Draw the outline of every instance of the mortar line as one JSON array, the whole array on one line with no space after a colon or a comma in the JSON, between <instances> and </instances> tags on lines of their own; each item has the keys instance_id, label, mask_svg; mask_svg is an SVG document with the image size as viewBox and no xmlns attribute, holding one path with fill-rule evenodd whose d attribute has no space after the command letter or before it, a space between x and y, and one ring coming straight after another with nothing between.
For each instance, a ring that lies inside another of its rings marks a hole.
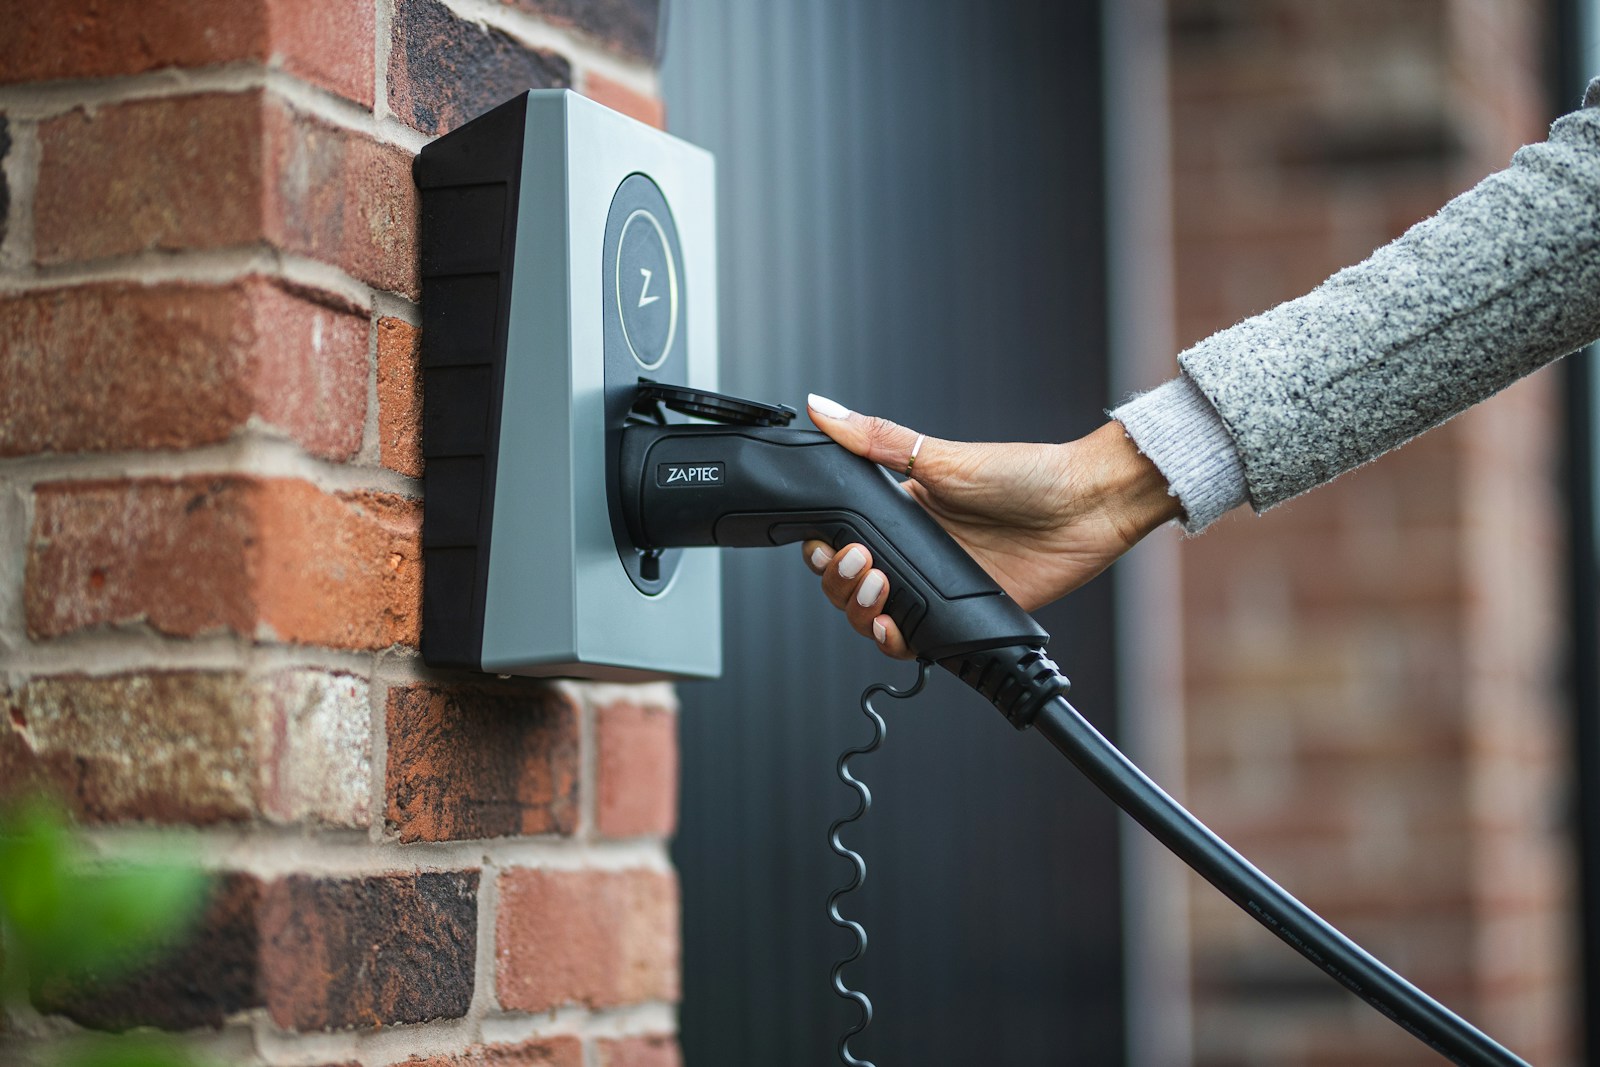
<instances>
[{"instance_id":1,"label":"mortar line","mask_svg":"<svg viewBox=\"0 0 1600 1067\"><path fill-rule=\"evenodd\" d=\"M10 197L9 212L6 221L6 240L0 247L0 270L11 271L26 270L34 259L34 219L38 172L41 153L37 123L8 114L6 118L11 147L4 161L4 177Z\"/></svg>"},{"instance_id":2,"label":"mortar line","mask_svg":"<svg viewBox=\"0 0 1600 1067\"><path fill-rule=\"evenodd\" d=\"M396 118L388 105L388 82L387 77L388 63L393 47L394 0L374 0L374 73L373 114L375 122L380 123Z\"/></svg>"},{"instance_id":3,"label":"mortar line","mask_svg":"<svg viewBox=\"0 0 1600 1067\"><path fill-rule=\"evenodd\" d=\"M0 679L4 678L3 666L27 645L25 583L28 539L33 526L33 495L24 487L0 478Z\"/></svg>"},{"instance_id":4,"label":"mortar line","mask_svg":"<svg viewBox=\"0 0 1600 1067\"><path fill-rule=\"evenodd\" d=\"M174 850L194 855L205 869L237 871L268 879L290 874L317 874L336 877L357 877L396 873L497 869L580 871L584 870L673 872L664 841L656 839L586 842L551 836L402 844L393 839L373 840L367 829L321 827L311 821L283 824L262 821L224 826L121 824L83 827L82 838L93 852L107 858L144 855L152 851Z\"/></svg>"},{"instance_id":5,"label":"mortar line","mask_svg":"<svg viewBox=\"0 0 1600 1067\"><path fill-rule=\"evenodd\" d=\"M659 1000L595 1011L571 1005L536 1015L492 1013L480 1022L469 1015L460 1018L389 1026L365 1030L306 1033L279 1029L263 1009L254 1009L245 1023L232 1033L254 1035L259 1062L269 1067L311 1067L337 1061L356 1061L367 1067L389 1067L407 1062L413 1057L449 1056L475 1043L491 1046L512 1046L543 1039L572 1036L584 1039L655 1035L676 1032L676 1006ZM199 1045L225 1045L229 1030L213 1035L200 1035Z\"/></svg>"},{"instance_id":6,"label":"mortar line","mask_svg":"<svg viewBox=\"0 0 1600 1067\"><path fill-rule=\"evenodd\" d=\"M415 307L415 303L403 295L376 289L332 264L258 243L219 249L201 249L172 252L149 250L124 255L62 264L32 265L0 277L0 293L20 293L117 282L142 286L174 282L223 284L254 276L276 279L330 294L369 314L377 300L401 307Z\"/></svg>"},{"instance_id":7,"label":"mortar line","mask_svg":"<svg viewBox=\"0 0 1600 1067\"><path fill-rule=\"evenodd\" d=\"M274 65L251 62L232 62L191 69L167 68L131 75L122 75L101 79L69 79L42 85L38 83L0 87L0 110L27 120L46 121L80 110L92 116L100 109L130 103L204 95L239 95L260 91L270 93L293 108L334 126L413 153L432 138L390 117L381 117L359 104Z\"/></svg>"},{"instance_id":8,"label":"mortar line","mask_svg":"<svg viewBox=\"0 0 1600 1067\"><path fill-rule=\"evenodd\" d=\"M421 328L422 322L419 303L408 298L382 290L372 290L373 304L373 314L375 318L394 318L405 322L414 327Z\"/></svg>"},{"instance_id":9,"label":"mortar line","mask_svg":"<svg viewBox=\"0 0 1600 1067\"><path fill-rule=\"evenodd\" d=\"M499 906L499 866L486 858L480 869L478 931L474 964L476 971L473 1003L469 1011L479 1021L479 1035L482 1039L482 1023L485 1018L500 1011L497 983L497 921Z\"/></svg>"},{"instance_id":10,"label":"mortar line","mask_svg":"<svg viewBox=\"0 0 1600 1067\"><path fill-rule=\"evenodd\" d=\"M367 370L366 383L366 410L364 414L361 444L353 460L367 466L381 467L382 444L380 430L378 377L380 372L378 353L379 349L380 317L376 314L369 314L366 359Z\"/></svg>"},{"instance_id":11,"label":"mortar line","mask_svg":"<svg viewBox=\"0 0 1600 1067\"><path fill-rule=\"evenodd\" d=\"M264 87L264 73L261 65L253 61L235 61L194 68L166 67L140 73L96 78L78 78L16 84L0 87L0 110L35 120L48 120L80 109L91 115L99 108L142 99L159 99L203 93L238 93Z\"/></svg>"},{"instance_id":12,"label":"mortar line","mask_svg":"<svg viewBox=\"0 0 1600 1067\"><path fill-rule=\"evenodd\" d=\"M483 1037L484 1043L507 1044L531 1038L570 1034L590 1038L613 1038L677 1032L675 1004L668 1001L652 1000L613 1007L587 1010L575 1007L559 1008L554 1011L535 1014L515 1012L496 1012L484 1019Z\"/></svg>"},{"instance_id":13,"label":"mortar line","mask_svg":"<svg viewBox=\"0 0 1600 1067\"><path fill-rule=\"evenodd\" d=\"M454 1055L476 1042L477 1026L469 1017L385 1025L367 1030L315 1033L285 1030L278 1027L263 1010L258 1012L253 1019L257 1053L268 1067L308 1067L336 1062L355 1061L373 1067L402 1063L414 1056L429 1057Z\"/></svg>"},{"instance_id":14,"label":"mortar line","mask_svg":"<svg viewBox=\"0 0 1600 1067\"><path fill-rule=\"evenodd\" d=\"M388 779L387 775L389 752L387 724L387 711L391 686L380 678L374 670L369 676L368 710L371 736L370 760L372 769L372 777L369 804L370 821L368 831L369 843L380 847L389 841L387 822Z\"/></svg>"},{"instance_id":15,"label":"mortar line","mask_svg":"<svg viewBox=\"0 0 1600 1067\"><path fill-rule=\"evenodd\" d=\"M576 835L579 839L587 842L601 839L598 826L599 781L597 744L597 713L587 687L572 686L568 691L577 691L580 697L576 705L579 719L580 815Z\"/></svg>"},{"instance_id":16,"label":"mortar line","mask_svg":"<svg viewBox=\"0 0 1600 1067\"><path fill-rule=\"evenodd\" d=\"M69 634L25 643L10 651L4 667L17 676L58 673L68 669L98 677L135 670L196 670L241 669L257 675L295 669L309 669L375 678L380 660L402 661L414 657L387 650L346 650L310 645L258 643L248 636L218 631L191 637L162 634L143 622L118 626L99 626ZM22 619L14 632L24 634Z\"/></svg>"},{"instance_id":17,"label":"mortar line","mask_svg":"<svg viewBox=\"0 0 1600 1067\"><path fill-rule=\"evenodd\" d=\"M380 4L375 25L374 101L372 110L270 62L235 61L194 68L168 67L146 72L95 79L66 79L46 84L30 83L0 88L0 110L21 121L46 121L81 109L92 116L98 109L134 102L210 94L238 94L266 90L300 111L338 127L414 153L433 138L400 121L387 107L387 64L393 41L392 9ZM610 51L591 35L552 25L536 17L486 0L450 0L447 6L463 19L504 32L531 48L553 52L569 60L575 87L582 84L582 75L596 72L635 92L658 99L660 95L659 75L649 61L626 58Z\"/></svg>"},{"instance_id":18,"label":"mortar line","mask_svg":"<svg viewBox=\"0 0 1600 1067\"><path fill-rule=\"evenodd\" d=\"M311 456L286 437L253 427L238 431L226 441L166 452L114 451L87 453L51 453L0 460L0 480L33 488L45 482L73 482L134 479L173 480L194 476L248 476L301 479L329 492L382 492L410 499L420 498L420 481L380 466L357 466Z\"/></svg>"},{"instance_id":19,"label":"mortar line","mask_svg":"<svg viewBox=\"0 0 1600 1067\"><path fill-rule=\"evenodd\" d=\"M128 673L245 671L249 665L247 643L230 635L206 635L196 638L173 638L160 635L141 624L136 632L105 630L88 631L28 644L7 651L3 672L11 684L20 686L36 678L78 673L91 677L112 677Z\"/></svg>"}]
</instances>

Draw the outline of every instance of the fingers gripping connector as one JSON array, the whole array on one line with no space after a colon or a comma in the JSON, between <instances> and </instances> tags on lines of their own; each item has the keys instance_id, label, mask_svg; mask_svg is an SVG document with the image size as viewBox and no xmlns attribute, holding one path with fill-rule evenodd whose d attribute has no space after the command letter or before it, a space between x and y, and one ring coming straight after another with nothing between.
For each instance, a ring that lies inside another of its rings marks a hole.
<instances>
[{"instance_id":1,"label":"fingers gripping connector","mask_svg":"<svg viewBox=\"0 0 1600 1067\"><path fill-rule=\"evenodd\" d=\"M839 997L855 1002L860 1010L860 1018L839 1038L838 1049L840 1061L852 1067L876 1067L871 1061L857 1058L849 1049L849 1040L871 1025L874 1009L866 993L848 988L842 977L844 967L862 956L867 948L867 935L861 923L843 917L838 908L839 898L863 886L866 876L866 864L861 855L842 843L839 834L844 827L860 819L872 806L871 792L865 784L851 774L849 764L852 757L873 752L880 746L886 734L886 723L873 704L874 697L881 693L897 699L905 699L920 693L932 670L932 663L921 662L916 682L902 691L881 682L871 685L862 694L861 709L873 726L873 735L866 745L848 749L839 757L836 767L838 778L857 792L858 802L855 811L833 823L829 831L829 843L834 852L851 863L854 869L851 880L830 893L827 903L829 918L836 925L853 933L857 942L850 952L834 964L830 976L834 990Z\"/></svg>"}]
</instances>

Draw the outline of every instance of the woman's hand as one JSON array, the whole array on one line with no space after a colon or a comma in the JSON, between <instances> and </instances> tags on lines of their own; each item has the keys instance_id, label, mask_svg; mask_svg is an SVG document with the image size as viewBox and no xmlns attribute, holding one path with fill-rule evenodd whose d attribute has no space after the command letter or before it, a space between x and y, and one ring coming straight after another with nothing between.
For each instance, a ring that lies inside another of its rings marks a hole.
<instances>
[{"instance_id":1,"label":"woman's hand","mask_svg":"<svg viewBox=\"0 0 1600 1067\"><path fill-rule=\"evenodd\" d=\"M919 434L886 420L856 413L813 393L807 405L813 422L842 446L895 472L909 472L903 486L1025 610L1032 611L1085 584L1157 526L1180 515L1179 504L1155 466L1138 452L1119 424L1111 421L1082 439L1062 444L960 443L925 437L912 465L910 461ZM822 577L824 593L862 635L873 637L885 653L900 659L912 656L893 620L881 612L889 591L885 574L873 568L869 551L857 543L836 552L823 541L808 541L802 546L807 564Z\"/></svg>"}]
</instances>

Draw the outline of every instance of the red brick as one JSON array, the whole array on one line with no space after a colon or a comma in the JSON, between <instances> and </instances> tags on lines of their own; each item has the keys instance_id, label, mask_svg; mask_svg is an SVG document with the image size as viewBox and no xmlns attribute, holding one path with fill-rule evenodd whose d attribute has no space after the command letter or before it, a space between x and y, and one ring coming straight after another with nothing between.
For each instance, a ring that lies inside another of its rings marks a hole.
<instances>
[{"instance_id":1,"label":"red brick","mask_svg":"<svg viewBox=\"0 0 1600 1067\"><path fill-rule=\"evenodd\" d=\"M573 1002L597 1009L654 1000L675 1001L679 995L678 888L671 873L635 869L619 871L510 870L500 875L497 929L497 985L501 1006L511 1011L544 1012Z\"/></svg>"},{"instance_id":2,"label":"red brick","mask_svg":"<svg viewBox=\"0 0 1600 1067\"><path fill-rule=\"evenodd\" d=\"M100 676L68 675L31 679L5 695L9 714L0 724L0 782L42 787L61 797L78 817L92 821L143 820L170 823L208 823L263 818L280 822L314 821L357 828L369 824L371 742L366 682L351 676L304 669L257 676L237 671L169 671Z\"/></svg>"},{"instance_id":3,"label":"red brick","mask_svg":"<svg viewBox=\"0 0 1600 1067\"><path fill-rule=\"evenodd\" d=\"M597 72L591 71L585 74L582 93L598 103L660 129L665 129L665 109L660 97L643 94Z\"/></svg>"},{"instance_id":4,"label":"red brick","mask_svg":"<svg viewBox=\"0 0 1600 1067\"><path fill-rule=\"evenodd\" d=\"M598 761L597 818L599 832L607 837L669 836L675 828L678 781L677 716L664 709L617 703L599 710L596 722Z\"/></svg>"},{"instance_id":5,"label":"red brick","mask_svg":"<svg viewBox=\"0 0 1600 1067\"><path fill-rule=\"evenodd\" d=\"M36 489L34 525L28 555L24 602L29 631L34 637L53 637L94 626L145 623L159 632L181 637L225 629L247 637L338 647L373 649L417 644L420 609L420 522L417 502L376 492L328 493L300 480L218 476L43 484Z\"/></svg>"},{"instance_id":6,"label":"red brick","mask_svg":"<svg viewBox=\"0 0 1600 1067\"><path fill-rule=\"evenodd\" d=\"M417 647L420 630L420 504L416 501L378 492L324 493L308 483L286 480L264 482L258 593L261 621L282 641L350 648Z\"/></svg>"},{"instance_id":7,"label":"red brick","mask_svg":"<svg viewBox=\"0 0 1600 1067\"><path fill-rule=\"evenodd\" d=\"M389 826L405 842L573 832L577 824L579 767L578 717L572 702L559 691L539 684L509 684L501 686L413 686L390 689L386 733L389 739L387 778Z\"/></svg>"},{"instance_id":8,"label":"red brick","mask_svg":"<svg viewBox=\"0 0 1600 1067\"><path fill-rule=\"evenodd\" d=\"M261 991L271 1017L281 1027L300 1031L383 1026L463 1016L470 1005L474 987L479 875L476 871L441 871L358 878L292 876L273 883L264 891L260 907Z\"/></svg>"},{"instance_id":9,"label":"red brick","mask_svg":"<svg viewBox=\"0 0 1600 1067\"><path fill-rule=\"evenodd\" d=\"M288 434L315 455L338 460L350 458L360 446L366 407L366 318L340 302L254 277L222 285L172 283L148 287L118 283L17 294L0 300L0 334L9 340L0 353L0 454L182 448L224 441L254 416Z\"/></svg>"},{"instance_id":10,"label":"red brick","mask_svg":"<svg viewBox=\"0 0 1600 1067\"><path fill-rule=\"evenodd\" d=\"M46 265L158 251L210 249L266 244L293 253L324 260L381 289L417 296L416 257L417 201L406 152L300 114L263 90L138 101L73 112L41 123L35 242L37 260Z\"/></svg>"},{"instance_id":11,"label":"red brick","mask_svg":"<svg viewBox=\"0 0 1600 1067\"><path fill-rule=\"evenodd\" d=\"M319 84L370 109L374 103L374 4L367 0L271 0L267 5L269 39L274 56L288 72Z\"/></svg>"},{"instance_id":12,"label":"red brick","mask_svg":"<svg viewBox=\"0 0 1600 1067\"><path fill-rule=\"evenodd\" d=\"M657 1034L615 1039L603 1039L597 1043L599 1058L598 1067L682 1067L683 1059L675 1036L670 1034Z\"/></svg>"},{"instance_id":13,"label":"red brick","mask_svg":"<svg viewBox=\"0 0 1600 1067\"><path fill-rule=\"evenodd\" d=\"M274 1022L287 1029L308 1030L384 1026L463 1016L471 1003L475 981L479 873L475 871L434 871L352 878L295 875L267 883L239 874L224 876L204 917L171 957L108 984L85 988L55 984L42 991L40 1007L65 1014L89 1026L114 1028L148 1024L175 1030L218 1025L239 1012L264 1005ZM436 1061L442 1064L575 1066L563 1039L517 1046L489 1047L480 1055Z\"/></svg>"},{"instance_id":14,"label":"red brick","mask_svg":"<svg viewBox=\"0 0 1600 1067\"><path fill-rule=\"evenodd\" d=\"M610 49L642 60L653 61L657 51L657 33L661 0L501 0L506 3L539 16L549 22L572 27L597 40Z\"/></svg>"},{"instance_id":15,"label":"red brick","mask_svg":"<svg viewBox=\"0 0 1600 1067\"><path fill-rule=\"evenodd\" d=\"M417 265L419 204L411 172L411 156L405 151L300 114L269 97L265 107L266 163L269 168L265 199L264 236L277 247L335 264L378 289L399 292L414 298L420 293Z\"/></svg>"},{"instance_id":16,"label":"red brick","mask_svg":"<svg viewBox=\"0 0 1600 1067\"><path fill-rule=\"evenodd\" d=\"M263 139L262 93L250 92L148 100L72 112L39 125L40 158L35 207L35 254L42 264L94 259L155 249L164 251L252 244L261 238Z\"/></svg>"},{"instance_id":17,"label":"red brick","mask_svg":"<svg viewBox=\"0 0 1600 1067\"><path fill-rule=\"evenodd\" d=\"M440 0L396 0L393 17L393 42L387 73L389 106L400 120L428 134L444 133L515 96L533 88L559 88L571 85L570 63L561 55L527 47L501 31L456 17Z\"/></svg>"},{"instance_id":18,"label":"red brick","mask_svg":"<svg viewBox=\"0 0 1600 1067\"><path fill-rule=\"evenodd\" d=\"M430 1057L413 1057L405 1062L408 1067L583 1067L582 1041L574 1036L561 1036L511 1045L496 1045L478 1046L460 1053Z\"/></svg>"},{"instance_id":19,"label":"red brick","mask_svg":"<svg viewBox=\"0 0 1600 1067\"><path fill-rule=\"evenodd\" d=\"M374 6L364 0L169 0L154 5L130 0L52 0L48 3L22 4L9 12L7 33L0 37L0 82L10 83L137 74L167 67L200 67L233 62L271 63L370 107L373 99Z\"/></svg>"},{"instance_id":20,"label":"red brick","mask_svg":"<svg viewBox=\"0 0 1600 1067\"><path fill-rule=\"evenodd\" d=\"M377 387L380 458L384 466L413 477L420 477L423 472L421 437L422 402L419 363L419 329L397 318L383 317L377 321Z\"/></svg>"}]
</instances>

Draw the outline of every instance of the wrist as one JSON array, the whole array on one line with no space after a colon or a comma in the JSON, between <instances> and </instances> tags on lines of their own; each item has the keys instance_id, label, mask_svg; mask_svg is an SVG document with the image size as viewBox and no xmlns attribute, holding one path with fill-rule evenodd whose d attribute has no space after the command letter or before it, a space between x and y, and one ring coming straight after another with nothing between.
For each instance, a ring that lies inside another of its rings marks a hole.
<instances>
[{"instance_id":1,"label":"wrist","mask_svg":"<svg viewBox=\"0 0 1600 1067\"><path fill-rule=\"evenodd\" d=\"M1106 520L1114 526L1129 547L1160 526L1183 517L1182 503L1171 491L1167 480L1156 466L1128 436L1121 423L1113 419L1073 444L1089 459L1081 468L1092 481L1092 497Z\"/></svg>"}]
</instances>

